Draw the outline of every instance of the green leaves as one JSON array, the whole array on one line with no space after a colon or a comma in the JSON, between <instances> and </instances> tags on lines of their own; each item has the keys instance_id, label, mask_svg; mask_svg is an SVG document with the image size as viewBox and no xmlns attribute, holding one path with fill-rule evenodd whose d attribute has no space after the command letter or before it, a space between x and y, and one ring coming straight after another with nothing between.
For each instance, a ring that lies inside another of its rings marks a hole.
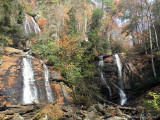
<instances>
[{"instance_id":1,"label":"green leaves","mask_svg":"<svg viewBox=\"0 0 160 120\"><path fill-rule=\"evenodd\" d=\"M88 35L89 40L88 49L88 53L91 55L90 58L93 54L93 58L94 56L98 49L99 52L99 48L100 50L102 46L100 44L101 40L100 42L100 36L99 34L102 23L102 21L103 13L101 9L98 9L94 10L91 21L90 28Z\"/></svg>"},{"instance_id":2,"label":"green leaves","mask_svg":"<svg viewBox=\"0 0 160 120\"><path fill-rule=\"evenodd\" d=\"M149 100L144 101L144 102L146 105L148 112L152 113L153 115L159 113L160 111L160 93L149 92L148 95L151 97L153 97Z\"/></svg>"},{"instance_id":3,"label":"green leaves","mask_svg":"<svg viewBox=\"0 0 160 120\"><path fill-rule=\"evenodd\" d=\"M102 26L100 25L102 25L101 20L103 16L103 13L101 9L97 9L93 11L93 13L90 26L90 30L91 30L95 29L93 30L98 29Z\"/></svg>"},{"instance_id":4,"label":"green leaves","mask_svg":"<svg viewBox=\"0 0 160 120\"><path fill-rule=\"evenodd\" d=\"M69 21L67 22L68 28L68 34L72 35L70 36L73 37L77 32L76 23L77 25L75 17L75 9L73 8L72 7L68 13L69 17Z\"/></svg>"},{"instance_id":5,"label":"green leaves","mask_svg":"<svg viewBox=\"0 0 160 120\"><path fill-rule=\"evenodd\" d=\"M20 29L23 22L23 7L18 3L14 1L10 0L6 0L4 1L0 1L0 14L1 12L0 17L0 42L6 45L9 44L8 40L11 39L13 40L13 43L17 43L15 42L20 36L21 29L20 31Z\"/></svg>"}]
</instances>

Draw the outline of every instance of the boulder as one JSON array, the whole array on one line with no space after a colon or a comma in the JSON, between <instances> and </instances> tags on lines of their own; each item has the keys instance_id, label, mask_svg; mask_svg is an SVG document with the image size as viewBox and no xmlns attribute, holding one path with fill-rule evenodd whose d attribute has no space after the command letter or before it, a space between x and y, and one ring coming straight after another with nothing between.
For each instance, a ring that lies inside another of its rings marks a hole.
<instances>
[{"instance_id":1,"label":"boulder","mask_svg":"<svg viewBox=\"0 0 160 120\"><path fill-rule=\"evenodd\" d=\"M113 116L115 117L111 117L105 120L128 120L128 118L121 116Z\"/></svg>"},{"instance_id":2,"label":"boulder","mask_svg":"<svg viewBox=\"0 0 160 120\"><path fill-rule=\"evenodd\" d=\"M23 50L16 49L11 47L5 47L4 50L5 54L15 56L26 56L26 55L23 51Z\"/></svg>"},{"instance_id":3,"label":"boulder","mask_svg":"<svg viewBox=\"0 0 160 120\"><path fill-rule=\"evenodd\" d=\"M54 71L53 70L50 74L50 78L54 80L61 80L62 78L58 72Z\"/></svg>"},{"instance_id":4,"label":"boulder","mask_svg":"<svg viewBox=\"0 0 160 120\"><path fill-rule=\"evenodd\" d=\"M24 119L19 113L15 113L14 118L13 116L12 120L24 120Z\"/></svg>"}]
</instances>

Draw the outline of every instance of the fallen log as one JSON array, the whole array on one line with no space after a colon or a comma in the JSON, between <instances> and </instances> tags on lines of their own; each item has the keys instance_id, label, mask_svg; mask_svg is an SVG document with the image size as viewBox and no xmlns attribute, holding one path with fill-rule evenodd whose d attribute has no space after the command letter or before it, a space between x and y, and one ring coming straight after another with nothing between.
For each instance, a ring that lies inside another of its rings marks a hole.
<instances>
[{"instance_id":1,"label":"fallen log","mask_svg":"<svg viewBox=\"0 0 160 120\"><path fill-rule=\"evenodd\" d=\"M136 111L137 109L133 107L129 107L117 106L117 108L121 110L125 110L132 111L132 110Z\"/></svg>"}]
</instances>

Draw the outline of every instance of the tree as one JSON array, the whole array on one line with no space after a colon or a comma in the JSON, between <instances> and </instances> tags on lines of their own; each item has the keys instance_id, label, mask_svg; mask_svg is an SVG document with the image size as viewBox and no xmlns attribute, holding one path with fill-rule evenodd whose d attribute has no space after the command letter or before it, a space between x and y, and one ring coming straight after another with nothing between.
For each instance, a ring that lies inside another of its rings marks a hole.
<instances>
[{"instance_id":1,"label":"tree","mask_svg":"<svg viewBox=\"0 0 160 120\"><path fill-rule=\"evenodd\" d=\"M89 38L89 50L92 54L99 50L101 46L100 45L100 38L99 33L98 33L100 28L101 28L102 23L101 19L102 21L103 13L101 9L97 9L93 11L93 14L91 20L90 29L88 34Z\"/></svg>"},{"instance_id":2,"label":"tree","mask_svg":"<svg viewBox=\"0 0 160 120\"><path fill-rule=\"evenodd\" d=\"M13 41L15 43L17 43L18 37L20 37L21 33L20 34L21 29L20 31L21 26L23 23L23 7L16 1L8 0L4 0L6 1L0 1L0 13L1 11L0 18L0 42L7 45L8 43L9 45L9 39Z\"/></svg>"},{"instance_id":3,"label":"tree","mask_svg":"<svg viewBox=\"0 0 160 120\"><path fill-rule=\"evenodd\" d=\"M67 23L68 29L68 34L72 35L71 36L71 37L75 35L77 33L76 22L77 24L75 17L75 9L73 8L71 8L68 13L69 17L69 19Z\"/></svg>"},{"instance_id":4,"label":"tree","mask_svg":"<svg viewBox=\"0 0 160 120\"><path fill-rule=\"evenodd\" d=\"M152 41L153 43L152 38L151 24L151 17L150 10L150 6L147 1L145 1L147 5L147 14L148 12L147 18L148 28L149 32L149 36L150 46L151 56L152 68L155 79L157 76L155 68L154 60L153 56L154 58L153 53L153 45Z\"/></svg>"}]
</instances>

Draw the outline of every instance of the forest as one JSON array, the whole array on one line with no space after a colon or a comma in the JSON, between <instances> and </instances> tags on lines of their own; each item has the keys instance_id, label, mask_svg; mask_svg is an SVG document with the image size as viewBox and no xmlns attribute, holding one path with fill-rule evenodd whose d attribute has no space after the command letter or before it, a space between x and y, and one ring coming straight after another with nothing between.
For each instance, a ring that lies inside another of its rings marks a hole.
<instances>
[{"instance_id":1,"label":"forest","mask_svg":"<svg viewBox=\"0 0 160 120\"><path fill-rule=\"evenodd\" d=\"M10 119L17 120L22 120L26 119L31 120L114 120L155 120L160 118L160 33L160 0L0 0L0 91L0 120Z\"/></svg>"}]
</instances>

